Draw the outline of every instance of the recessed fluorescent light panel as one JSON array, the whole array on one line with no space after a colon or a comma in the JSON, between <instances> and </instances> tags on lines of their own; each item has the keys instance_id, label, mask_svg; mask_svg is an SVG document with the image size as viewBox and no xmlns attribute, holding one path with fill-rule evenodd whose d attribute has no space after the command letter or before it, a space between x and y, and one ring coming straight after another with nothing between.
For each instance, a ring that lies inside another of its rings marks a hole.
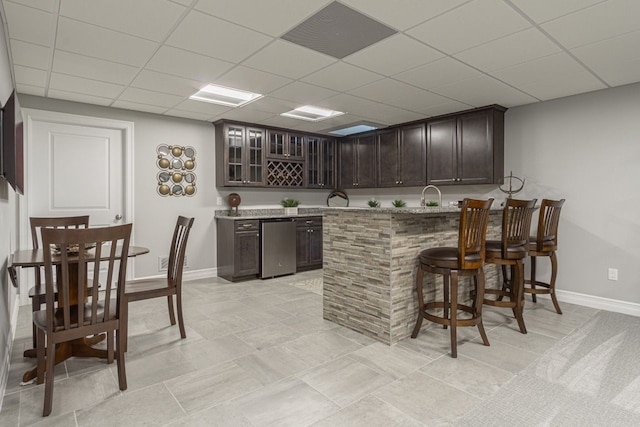
<instances>
[{"instance_id":1,"label":"recessed fluorescent light panel","mask_svg":"<svg viewBox=\"0 0 640 427\"><path fill-rule=\"evenodd\" d=\"M378 127L376 126L367 125L363 124L358 124L360 125L355 125L345 128L329 131L329 133L338 135L345 136L357 133L378 129Z\"/></svg>"},{"instance_id":2,"label":"recessed fluorescent light panel","mask_svg":"<svg viewBox=\"0 0 640 427\"><path fill-rule=\"evenodd\" d=\"M339 116L345 114L344 112L336 111L318 107L307 105L295 109L281 114L281 116L289 117L303 120L312 121L319 121L333 117Z\"/></svg>"},{"instance_id":3,"label":"recessed fluorescent light panel","mask_svg":"<svg viewBox=\"0 0 640 427\"><path fill-rule=\"evenodd\" d=\"M246 91L220 86L209 84L190 97L189 99L223 105L233 107L239 107L262 97L263 95Z\"/></svg>"}]
</instances>

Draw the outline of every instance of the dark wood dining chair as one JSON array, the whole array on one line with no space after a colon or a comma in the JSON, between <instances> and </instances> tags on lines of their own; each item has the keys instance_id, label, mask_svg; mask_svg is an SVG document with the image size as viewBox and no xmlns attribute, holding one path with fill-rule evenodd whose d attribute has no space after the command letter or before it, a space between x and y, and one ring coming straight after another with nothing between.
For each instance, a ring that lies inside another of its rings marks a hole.
<instances>
[{"instance_id":1,"label":"dark wood dining chair","mask_svg":"<svg viewBox=\"0 0 640 427\"><path fill-rule=\"evenodd\" d=\"M46 298L45 309L33 312L33 322L37 331L37 384L45 383L43 416L48 416L52 410L55 358L57 345L73 346L73 341L82 340L88 335L107 334L107 362L112 363L114 359L114 335L119 387L123 391L127 386L123 347L127 339L121 328L121 317L124 301L124 287L131 231L131 223L119 226L85 229L42 229L42 236ZM101 273L106 277L106 283L116 286L105 286L103 292L97 287ZM57 306L55 299L56 288L58 297ZM112 292L117 294L112 299Z\"/></svg>"},{"instance_id":2,"label":"dark wood dining chair","mask_svg":"<svg viewBox=\"0 0 640 427\"><path fill-rule=\"evenodd\" d=\"M549 294L557 313L562 314L555 292L555 285L557 274L557 258L556 254L558 243L558 229L560 213L566 199L556 200L543 199L540 208L536 235L530 238L529 249L529 257L531 261L530 279L525 280L525 285L524 292L532 295L532 300L535 304L537 294ZM536 273L536 261L538 257L546 257L550 259L551 267L551 272L549 282L544 282L537 280Z\"/></svg>"},{"instance_id":3,"label":"dark wood dining chair","mask_svg":"<svg viewBox=\"0 0 640 427\"><path fill-rule=\"evenodd\" d=\"M173 297L176 296L176 303L178 322L181 338L186 338L182 307L182 276L188 238L194 219L179 216L176 223L171 244L167 273L167 277L138 280L127 282L124 295L125 303L123 307L123 323L125 333L128 329L128 314L130 302L160 297L167 297L170 325L176 325ZM125 352L128 344L125 343Z\"/></svg>"},{"instance_id":4,"label":"dark wood dining chair","mask_svg":"<svg viewBox=\"0 0 640 427\"><path fill-rule=\"evenodd\" d=\"M530 239L530 231L532 217L537 199L526 200L507 199L503 210L501 240L486 240L486 264L492 264L501 266L503 282L502 289L485 289L485 296L483 303L486 305L511 308L516 319L521 333L526 334L527 332L523 316L524 300L524 261L528 254L528 246ZM494 295L495 299L486 297L488 295ZM509 266L510 275L506 273Z\"/></svg>"},{"instance_id":5,"label":"dark wood dining chair","mask_svg":"<svg viewBox=\"0 0 640 427\"><path fill-rule=\"evenodd\" d=\"M416 324L412 333L411 337L416 338L422 325L423 318L450 328L451 352L451 357L457 358L457 327L464 326L477 326L485 346L489 346L489 342L482 323L482 304L485 284L483 268L485 259L485 245L489 214L489 209L494 199L483 200L464 199L461 208L457 247L436 247L423 250L419 255L419 265L416 277L416 287L419 309ZM426 302L424 299L423 284L424 271L443 276L443 300ZM458 291L459 279L463 276L471 276L474 280L474 300L472 305L460 304L458 300ZM466 313L465 317L459 317L459 311ZM439 315L438 310L442 310L443 315Z\"/></svg>"},{"instance_id":6,"label":"dark wood dining chair","mask_svg":"<svg viewBox=\"0 0 640 427\"><path fill-rule=\"evenodd\" d=\"M67 229L74 228L76 229L89 227L89 215L84 216L62 217L30 217L30 224L32 240L32 245L34 249L39 249L41 240L41 230L44 228L60 228ZM28 295L31 300L32 308L32 312L39 311L45 302L45 288L40 269L36 267L35 272L35 285L29 289ZM33 334L33 346L36 347L36 331L34 325ZM57 291L54 284L54 292L55 300L57 300Z\"/></svg>"}]
</instances>

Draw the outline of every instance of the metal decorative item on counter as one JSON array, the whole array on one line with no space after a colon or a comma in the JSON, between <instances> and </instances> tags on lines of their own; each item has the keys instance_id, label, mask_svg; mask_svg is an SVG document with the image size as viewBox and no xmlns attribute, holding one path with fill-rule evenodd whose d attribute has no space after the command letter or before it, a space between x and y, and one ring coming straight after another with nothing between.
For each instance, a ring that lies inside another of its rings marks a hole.
<instances>
[{"instance_id":1,"label":"metal decorative item on counter","mask_svg":"<svg viewBox=\"0 0 640 427\"><path fill-rule=\"evenodd\" d=\"M344 191L338 190L334 190L328 195L327 200L327 206L332 207L349 207L349 199L347 195Z\"/></svg>"},{"instance_id":2,"label":"metal decorative item on counter","mask_svg":"<svg viewBox=\"0 0 640 427\"><path fill-rule=\"evenodd\" d=\"M183 146L174 146L162 144L157 147L157 165L161 170L157 175L157 180L158 184L157 189L158 194L162 196L193 196L196 192L196 176L193 171L196 167L196 152L193 147Z\"/></svg>"},{"instance_id":3,"label":"metal decorative item on counter","mask_svg":"<svg viewBox=\"0 0 640 427\"><path fill-rule=\"evenodd\" d=\"M229 216L239 216L238 207L240 205L241 201L240 195L236 193L232 193L228 195L227 199L228 203L231 208Z\"/></svg>"},{"instance_id":4,"label":"metal decorative item on counter","mask_svg":"<svg viewBox=\"0 0 640 427\"><path fill-rule=\"evenodd\" d=\"M522 179L513 175L512 171L510 171L510 175L504 177L505 181L505 185L507 177L509 186L508 190L504 189L501 185L499 188L502 192L508 194L508 198L512 198L512 194L516 194L519 192L523 189L525 183L525 179L524 178ZM520 184L519 188L518 188L514 190L513 187L513 180L517 180Z\"/></svg>"}]
</instances>

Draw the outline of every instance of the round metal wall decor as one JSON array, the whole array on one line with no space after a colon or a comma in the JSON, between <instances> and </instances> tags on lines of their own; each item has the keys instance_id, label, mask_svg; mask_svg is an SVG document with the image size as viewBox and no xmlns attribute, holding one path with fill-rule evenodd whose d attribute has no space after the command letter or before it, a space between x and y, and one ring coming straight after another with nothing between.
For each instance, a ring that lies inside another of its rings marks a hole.
<instances>
[{"instance_id":1,"label":"round metal wall decor","mask_svg":"<svg viewBox=\"0 0 640 427\"><path fill-rule=\"evenodd\" d=\"M160 171L157 175L157 191L160 196L193 196L196 192L196 176L193 171L196 167L196 151L193 147L183 146L175 146L162 144L157 147L157 159L156 163Z\"/></svg>"}]
</instances>

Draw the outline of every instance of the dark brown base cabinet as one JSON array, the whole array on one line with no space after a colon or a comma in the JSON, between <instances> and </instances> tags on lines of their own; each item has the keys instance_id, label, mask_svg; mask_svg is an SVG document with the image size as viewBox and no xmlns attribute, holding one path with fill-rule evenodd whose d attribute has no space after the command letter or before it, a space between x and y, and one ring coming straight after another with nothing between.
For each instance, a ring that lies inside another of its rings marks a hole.
<instances>
[{"instance_id":1,"label":"dark brown base cabinet","mask_svg":"<svg viewBox=\"0 0 640 427\"><path fill-rule=\"evenodd\" d=\"M427 183L437 185L494 184L501 184L504 176L504 117L505 107L492 106L458 114L445 116L434 120L428 120L426 124L427 150Z\"/></svg>"},{"instance_id":2,"label":"dark brown base cabinet","mask_svg":"<svg viewBox=\"0 0 640 427\"><path fill-rule=\"evenodd\" d=\"M322 221L322 217L311 217L309 218L299 218L297 223L296 232L296 261L297 271L308 270L322 268L323 258Z\"/></svg>"},{"instance_id":3,"label":"dark brown base cabinet","mask_svg":"<svg viewBox=\"0 0 640 427\"><path fill-rule=\"evenodd\" d=\"M259 220L246 220L218 219L217 224L217 260L218 276L231 281L257 277L260 271L260 245L259 224Z\"/></svg>"}]
</instances>

